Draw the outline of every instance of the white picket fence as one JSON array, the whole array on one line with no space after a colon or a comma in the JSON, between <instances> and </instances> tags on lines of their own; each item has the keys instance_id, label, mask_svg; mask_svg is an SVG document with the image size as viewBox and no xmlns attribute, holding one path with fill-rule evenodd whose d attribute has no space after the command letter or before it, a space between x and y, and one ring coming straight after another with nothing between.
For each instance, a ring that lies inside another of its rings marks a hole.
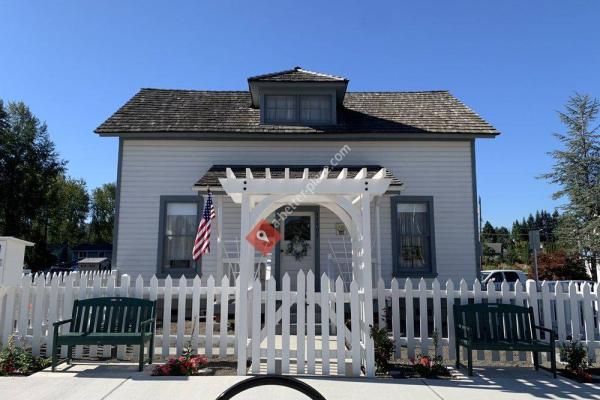
<instances>
[{"instance_id":1,"label":"white picket fence","mask_svg":"<svg viewBox=\"0 0 600 400\"><path fill-rule=\"evenodd\" d=\"M51 276L24 276L20 285L0 287L0 341L5 345L12 334L36 354L45 353L52 344L52 322L70 317L73 300L101 296L130 296L158 300L157 330L155 340L156 354L166 357L180 353L186 346L209 356L235 355L235 321L240 312L248 312L249 336L247 353L251 363L249 371L255 373L346 375L357 376L365 364L368 335L368 328L361 319L364 294L353 281L348 291L340 279L333 283L325 274L320 279L320 292L315 291L315 276L310 272L305 276L301 271L297 278L297 291L291 291L289 276L283 277L281 290L276 290L275 280L268 280L263 290L260 281L255 281L247 294L247 309L240 310L237 290L225 276L218 287L211 276L204 282L198 277L160 280L155 277L145 282L141 276L132 281L128 275L96 274L92 277L60 274ZM435 351L450 360L455 359L452 304L472 302L498 302L532 306L540 324L557 331L560 343L570 338L583 340L593 358L600 345L600 330L598 314L599 289L589 284L578 285L571 283L565 292L562 285L541 284L539 288L530 280L525 286L504 284L498 289L493 283L484 288L477 282L471 285L462 280L456 287L451 280L442 285L436 280L430 281L394 280L388 288L381 280L373 291L378 325L388 327L395 341L396 357L404 359L433 351L433 332L439 333L440 345ZM74 357L110 356L110 347L77 346ZM491 360L513 360L516 355L511 352L491 352ZM127 357L126 349L119 346L118 357ZM485 358L483 352L478 352L477 359ZM518 359L525 360L525 354L517 354Z\"/></svg>"}]
</instances>

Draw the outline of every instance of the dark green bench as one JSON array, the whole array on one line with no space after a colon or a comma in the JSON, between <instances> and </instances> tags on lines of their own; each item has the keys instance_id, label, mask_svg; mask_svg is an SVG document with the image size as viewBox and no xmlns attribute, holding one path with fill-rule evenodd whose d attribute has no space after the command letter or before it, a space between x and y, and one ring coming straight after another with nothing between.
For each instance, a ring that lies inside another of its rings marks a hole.
<instances>
[{"instance_id":1,"label":"dark green bench","mask_svg":"<svg viewBox=\"0 0 600 400\"><path fill-rule=\"evenodd\" d=\"M475 304L461 305L455 304L453 308L454 316L456 356L456 368L460 368L460 346L464 347L467 352L468 368L468 375L472 376L473 372L472 361L472 350L532 351L535 369L539 370L539 352L549 352L551 357L551 370L556 379L555 343L556 337L555 331L535 325L533 308L507 304ZM549 342L538 340L537 331L549 333Z\"/></svg>"},{"instance_id":2,"label":"dark green bench","mask_svg":"<svg viewBox=\"0 0 600 400\"><path fill-rule=\"evenodd\" d=\"M142 371L144 362L144 345L149 341L149 361L151 365L154 351L154 334L156 302L142 299L125 297L104 297L74 301L71 319L58 321L53 324L54 328L52 356L52 371L55 371L61 346L68 346L67 361L70 365L72 357L72 346L79 345L139 345L139 370ZM59 326L70 323L69 332L59 332Z\"/></svg>"}]
</instances>

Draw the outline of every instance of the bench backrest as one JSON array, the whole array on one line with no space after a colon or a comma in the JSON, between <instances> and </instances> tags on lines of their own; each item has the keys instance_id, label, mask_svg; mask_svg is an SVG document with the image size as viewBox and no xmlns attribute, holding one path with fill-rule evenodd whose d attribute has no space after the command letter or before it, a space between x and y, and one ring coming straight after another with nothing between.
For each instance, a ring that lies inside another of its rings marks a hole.
<instances>
[{"instance_id":1,"label":"bench backrest","mask_svg":"<svg viewBox=\"0 0 600 400\"><path fill-rule=\"evenodd\" d=\"M74 301L72 316L72 321L70 325L70 332L91 333L91 332L106 333L135 333L140 332L140 323L146 320L155 318L156 301L135 298L123 297L101 297ZM149 325L146 329L150 329Z\"/></svg>"},{"instance_id":2,"label":"bench backrest","mask_svg":"<svg viewBox=\"0 0 600 400\"><path fill-rule=\"evenodd\" d=\"M497 341L518 342L537 340L535 328L533 330L534 320L533 308L507 304L483 304L473 304L461 305L455 304L453 307L454 316L455 334L457 339L465 339L477 342L493 342ZM470 334L465 327L471 327Z\"/></svg>"}]
</instances>

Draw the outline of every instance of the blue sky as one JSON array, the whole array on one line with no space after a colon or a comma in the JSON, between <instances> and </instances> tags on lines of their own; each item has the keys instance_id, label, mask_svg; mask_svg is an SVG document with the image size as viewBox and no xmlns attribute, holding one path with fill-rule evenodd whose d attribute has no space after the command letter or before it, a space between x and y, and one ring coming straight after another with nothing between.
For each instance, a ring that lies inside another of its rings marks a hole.
<instances>
[{"instance_id":1,"label":"blue sky","mask_svg":"<svg viewBox=\"0 0 600 400\"><path fill-rule=\"evenodd\" d=\"M541 208L552 209L558 204L550 199L554 188L534 177L548 170L552 162L546 153L559 145L551 134L563 129L555 114L575 90L600 97L600 1L585 0L559 1L339 1L142 1L0 1L0 99L25 101L37 116L48 123L50 134L63 158L69 161L69 175L84 178L92 188L116 179L117 138L99 138L91 131L142 87L206 89L247 89L246 77L300 65L308 69L343 75L350 79L350 90L419 90L448 89L504 133L498 139L477 141L478 187L483 200L484 218L498 224L510 225L513 220Z\"/></svg>"}]
</instances>

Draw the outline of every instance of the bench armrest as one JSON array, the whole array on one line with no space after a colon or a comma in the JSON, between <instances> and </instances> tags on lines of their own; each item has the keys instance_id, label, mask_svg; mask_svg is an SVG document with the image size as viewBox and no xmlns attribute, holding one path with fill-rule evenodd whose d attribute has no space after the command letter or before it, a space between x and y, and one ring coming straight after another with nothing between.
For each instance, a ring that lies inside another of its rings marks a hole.
<instances>
[{"instance_id":1,"label":"bench armrest","mask_svg":"<svg viewBox=\"0 0 600 400\"><path fill-rule=\"evenodd\" d=\"M145 327L150 324L151 330L154 325L155 320L153 319L150 319L140 322L140 329L143 333Z\"/></svg>"},{"instance_id":2,"label":"bench armrest","mask_svg":"<svg viewBox=\"0 0 600 400\"><path fill-rule=\"evenodd\" d=\"M534 325L534 329L544 332L550 333L550 337L553 342L557 337L557 335L555 331L551 329L543 327L538 325Z\"/></svg>"},{"instance_id":3,"label":"bench armrest","mask_svg":"<svg viewBox=\"0 0 600 400\"><path fill-rule=\"evenodd\" d=\"M54 327L57 327L64 324L72 322L72 319L65 319L67 320L63 320L55 322L53 324Z\"/></svg>"}]
</instances>

